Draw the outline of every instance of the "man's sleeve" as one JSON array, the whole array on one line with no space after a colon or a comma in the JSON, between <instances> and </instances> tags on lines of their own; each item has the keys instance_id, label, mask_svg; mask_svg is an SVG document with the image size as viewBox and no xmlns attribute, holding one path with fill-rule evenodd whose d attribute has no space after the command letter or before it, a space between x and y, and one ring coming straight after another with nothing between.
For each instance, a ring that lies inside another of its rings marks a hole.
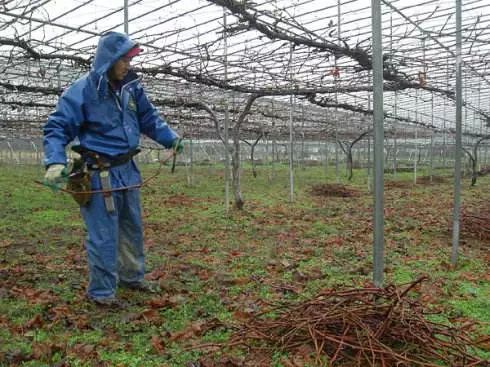
<instances>
[{"instance_id":1,"label":"man's sleeve","mask_svg":"<svg viewBox=\"0 0 490 367\"><path fill-rule=\"evenodd\" d=\"M179 137L177 133L170 128L165 120L161 118L158 111L149 100L142 86L139 83L135 90L135 91L139 121L141 132L167 148L171 148L175 139Z\"/></svg>"},{"instance_id":2,"label":"man's sleeve","mask_svg":"<svg viewBox=\"0 0 490 367\"><path fill-rule=\"evenodd\" d=\"M66 164L66 157L65 146L77 136L82 122L83 122L82 100L81 95L70 87L59 99L56 110L49 116L47 121L43 128L44 137L43 141L44 147L44 163L46 167L53 164Z\"/></svg>"}]
</instances>

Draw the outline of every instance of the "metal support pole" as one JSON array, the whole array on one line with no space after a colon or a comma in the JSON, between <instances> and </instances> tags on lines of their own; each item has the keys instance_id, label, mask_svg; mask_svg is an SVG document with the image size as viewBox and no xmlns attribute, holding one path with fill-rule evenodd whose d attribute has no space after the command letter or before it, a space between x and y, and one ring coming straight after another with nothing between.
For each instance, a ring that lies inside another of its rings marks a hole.
<instances>
[{"instance_id":1,"label":"metal support pole","mask_svg":"<svg viewBox=\"0 0 490 367\"><path fill-rule=\"evenodd\" d=\"M443 108L443 161L443 166L444 170L446 168L447 150L447 139L446 122L447 116L446 99L444 99ZM448 91L449 89L449 57L448 60L446 67L446 87Z\"/></svg>"},{"instance_id":2,"label":"metal support pole","mask_svg":"<svg viewBox=\"0 0 490 367\"><path fill-rule=\"evenodd\" d=\"M229 100L228 95L226 92L224 95L225 102L224 129L225 151L225 170L224 174L225 178L224 182L225 186L225 210L228 214L229 208L229 197L230 175L230 168L229 145ZM224 65L224 81L226 84L228 75L227 44L227 34L226 30L227 26L227 19L226 10L224 10L223 17L223 33L224 51L223 59Z\"/></svg>"},{"instance_id":3,"label":"metal support pole","mask_svg":"<svg viewBox=\"0 0 490 367\"><path fill-rule=\"evenodd\" d=\"M397 114L398 92L396 90L394 93L395 97L394 98L394 117L395 115L394 126L393 131L394 137L393 166L393 174L395 179L396 179L397 171L397 156L398 152L397 141L396 118Z\"/></svg>"},{"instance_id":4,"label":"metal support pole","mask_svg":"<svg viewBox=\"0 0 490 367\"><path fill-rule=\"evenodd\" d=\"M128 0L124 0L124 33L129 34L128 23L129 23L128 8Z\"/></svg>"},{"instance_id":5,"label":"metal support pole","mask_svg":"<svg viewBox=\"0 0 490 367\"><path fill-rule=\"evenodd\" d=\"M454 179L454 195L453 218L452 244L451 261L452 265L455 266L457 262L460 232L460 218L461 196L461 166L462 144L462 60L461 56L462 46L462 32L461 28L462 8L461 0L456 0L456 61L455 65L456 71L456 129Z\"/></svg>"},{"instance_id":6,"label":"metal support pole","mask_svg":"<svg viewBox=\"0 0 490 367\"><path fill-rule=\"evenodd\" d=\"M418 138L418 129L416 125L415 127L414 139L415 141L415 151L414 164L413 169L414 167L413 174L414 184L418 183L417 182L417 167L419 155ZM418 106L417 105L418 104L417 101L418 101L417 92L416 93L416 111L417 111ZM416 116L416 120L417 121L418 121L418 117L417 117ZM415 111L416 115L417 116L417 113Z\"/></svg>"},{"instance_id":7,"label":"metal support pole","mask_svg":"<svg viewBox=\"0 0 490 367\"><path fill-rule=\"evenodd\" d=\"M397 120L396 121L397 114L397 102L398 94L396 89L394 92L394 112L393 127L392 132L393 130L393 177L396 178L397 150L396 126ZM390 44L390 58L393 58L393 13L390 13L390 36L389 40Z\"/></svg>"},{"instance_id":8,"label":"metal support pole","mask_svg":"<svg viewBox=\"0 0 490 367\"><path fill-rule=\"evenodd\" d=\"M13 161L15 159L17 164L20 164L20 160L16 155L15 157L15 152L13 147L9 141L7 141L7 143L10 153L11 151L11 156L10 161Z\"/></svg>"},{"instance_id":9,"label":"metal support pole","mask_svg":"<svg viewBox=\"0 0 490 367\"><path fill-rule=\"evenodd\" d=\"M430 181L432 184L433 178L433 174L434 164L433 160L434 140L434 131L432 128L430 138L430 158L429 173ZM431 125L434 126L434 95L432 91L431 96Z\"/></svg>"},{"instance_id":10,"label":"metal support pole","mask_svg":"<svg viewBox=\"0 0 490 367\"><path fill-rule=\"evenodd\" d=\"M463 102L468 100L467 98L469 85L468 80L468 76L466 73L464 79L462 79L462 84L464 83L465 85L463 98ZM467 173L467 167L468 161L462 151L462 177L464 177ZM462 122L464 122L468 121L468 116L469 110L465 107L462 111ZM465 145L468 145L469 140L472 140L467 137L462 137L462 149Z\"/></svg>"},{"instance_id":11,"label":"metal support pole","mask_svg":"<svg viewBox=\"0 0 490 367\"><path fill-rule=\"evenodd\" d=\"M478 102L477 107L480 112L481 108L481 79L479 79L478 86ZM480 135L483 135L483 120L480 120ZM477 159L478 167L478 171L480 171L482 167L481 164L481 157L478 161ZM473 113L473 122L476 127L476 115L477 114ZM476 155L475 158L476 160Z\"/></svg>"},{"instance_id":12,"label":"metal support pole","mask_svg":"<svg viewBox=\"0 0 490 367\"><path fill-rule=\"evenodd\" d=\"M28 39L29 45L31 45L32 35L32 22L29 22L29 26ZM30 77L31 75L31 58L28 58L27 61L27 77Z\"/></svg>"},{"instance_id":13,"label":"metal support pole","mask_svg":"<svg viewBox=\"0 0 490 367\"><path fill-rule=\"evenodd\" d=\"M305 122L304 108L304 104L301 105L302 121L302 128L301 135L302 139L301 144L301 160L302 170L305 170L305 134L304 130Z\"/></svg>"},{"instance_id":14,"label":"metal support pole","mask_svg":"<svg viewBox=\"0 0 490 367\"><path fill-rule=\"evenodd\" d=\"M189 178L188 185L191 186L192 186L194 181L193 176L194 156L193 141L192 134L189 140Z\"/></svg>"},{"instance_id":15,"label":"metal support pole","mask_svg":"<svg viewBox=\"0 0 490 367\"><path fill-rule=\"evenodd\" d=\"M38 163L39 157L39 151L36 144L32 141L30 142L32 147L33 147L34 153L34 162L37 163Z\"/></svg>"},{"instance_id":16,"label":"metal support pole","mask_svg":"<svg viewBox=\"0 0 490 367\"><path fill-rule=\"evenodd\" d=\"M329 150L328 141L328 137L326 137L325 140L325 176L328 176L328 172L329 156Z\"/></svg>"},{"instance_id":17,"label":"metal support pole","mask_svg":"<svg viewBox=\"0 0 490 367\"><path fill-rule=\"evenodd\" d=\"M275 177L275 164L277 153L277 146L276 137L274 131L275 130L274 103L275 102L271 101L271 106L272 114L271 112L272 117L272 121L271 126L272 124L271 132L272 136L271 141L271 154L272 152L271 161L271 179Z\"/></svg>"},{"instance_id":18,"label":"metal support pole","mask_svg":"<svg viewBox=\"0 0 490 367\"><path fill-rule=\"evenodd\" d=\"M367 188L368 192L372 193L371 180L371 168L372 164L371 157L371 138L372 137L368 136L367 141Z\"/></svg>"},{"instance_id":19,"label":"metal support pole","mask_svg":"<svg viewBox=\"0 0 490 367\"><path fill-rule=\"evenodd\" d=\"M384 161L383 152L384 136L383 87L383 71L382 48L382 34L381 9L380 0L372 0L372 26L373 48L373 98L374 142L374 209L373 264L373 281L375 286L380 287L383 283L384 261L384 215L383 210L384 176Z\"/></svg>"},{"instance_id":20,"label":"metal support pole","mask_svg":"<svg viewBox=\"0 0 490 367\"><path fill-rule=\"evenodd\" d=\"M338 139L338 124L337 119L338 115L336 112L335 117L335 163L335 167L336 183L338 183L340 182L339 175L339 158Z\"/></svg>"},{"instance_id":21,"label":"metal support pole","mask_svg":"<svg viewBox=\"0 0 490 367\"><path fill-rule=\"evenodd\" d=\"M338 109L339 108L335 107L335 165L336 183L340 183L339 172L339 163L338 128ZM341 0L338 0L337 5L337 34L339 41L340 46L341 24ZM338 80L337 63L337 59L335 56L334 60L334 64L335 72L334 76L335 86L335 103L338 104Z\"/></svg>"},{"instance_id":22,"label":"metal support pole","mask_svg":"<svg viewBox=\"0 0 490 367\"><path fill-rule=\"evenodd\" d=\"M415 128L415 149L414 170L414 184L418 183L417 182L417 168L419 156L420 152L419 153L418 136L418 129L416 125ZM415 93L415 119L418 124L418 90L416 90ZM423 56L423 68L425 72L425 40L423 37L421 45Z\"/></svg>"},{"instance_id":23,"label":"metal support pole","mask_svg":"<svg viewBox=\"0 0 490 367\"><path fill-rule=\"evenodd\" d=\"M290 190L290 194L289 199L291 203L294 201L294 182L293 151L293 125L294 103L294 97L292 93L290 96L290 104L289 127L289 172ZM293 64L292 66L293 58L293 45L291 42L290 47L290 79L291 87L293 87Z\"/></svg>"}]
</instances>

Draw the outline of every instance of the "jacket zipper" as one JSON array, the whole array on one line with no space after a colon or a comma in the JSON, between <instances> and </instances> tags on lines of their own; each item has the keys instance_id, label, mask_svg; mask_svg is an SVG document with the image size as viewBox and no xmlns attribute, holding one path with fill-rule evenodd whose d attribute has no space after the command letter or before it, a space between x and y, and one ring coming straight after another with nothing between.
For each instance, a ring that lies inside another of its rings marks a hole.
<instances>
[{"instance_id":1,"label":"jacket zipper","mask_svg":"<svg viewBox=\"0 0 490 367\"><path fill-rule=\"evenodd\" d=\"M117 106L120 111L121 112L122 112L122 108L120 100L116 93L117 92L115 92L111 90L111 94L112 94Z\"/></svg>"},{"instance_id":2,"label":"jacket zipper","mask_svg":"<svg viewBox=\"0 0 490 367\"><path fill-rule=\"evenodd\" d=\"M122 92L124 88L130 84L139 80L140 80L140 78L136 78L132 80L125 84L121 87L121 94L122 96Z\"/></svg>"},{"instance_id":3,"label":"jacket zipper","mask_svg":"<svg viewBox=\"0 0 490 367\"><path fill-rule=\"evenodd\" d=\"M121 104L123 96L124 89L130 84L139 80L139 78L135 78L122 86L120 89L120 97L119 97L113 92L114 97L116 101L117 106L122 113L123 110Z\"/></svg>"}]
</instances>

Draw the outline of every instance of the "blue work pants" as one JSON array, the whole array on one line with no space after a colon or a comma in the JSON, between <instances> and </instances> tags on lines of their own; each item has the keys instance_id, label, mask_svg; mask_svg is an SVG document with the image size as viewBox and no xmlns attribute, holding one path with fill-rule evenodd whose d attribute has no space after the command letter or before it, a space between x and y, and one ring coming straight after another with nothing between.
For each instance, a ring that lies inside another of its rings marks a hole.
<instances>
[{"instance_id":1,"label":"blue work pants","mask_svg":"<svg viewBox=\"0 0 490 367\"><path fill-rule=\"evenodd\" d=\"M118 283L137 283L143 280L145 270L144 264L143 234L140 203L140 190L138 188L112 192L114 203L115 211L111 212L107 211L102 193L92 194L89 204L81 207L81 213L87 229L87 237L85 243L89 268L89 283L87 291L88 297L92 299L101 299L114 297ZM133 161L109 169L112 188L138 185L141 181L140 173ZM92 190L101 190L99 171L94 170L91 178Z\"/></svg>"}]
</instances>

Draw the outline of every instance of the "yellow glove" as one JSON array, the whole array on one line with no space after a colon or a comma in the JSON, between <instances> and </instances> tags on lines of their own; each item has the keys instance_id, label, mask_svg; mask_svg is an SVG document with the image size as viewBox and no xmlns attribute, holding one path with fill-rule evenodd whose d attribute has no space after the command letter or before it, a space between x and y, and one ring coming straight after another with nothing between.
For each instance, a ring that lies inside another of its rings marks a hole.
<instances>
[{"instance_id":1,"label":"yellow glove","mask_svg":"<svg viewBox=\"0 0 490 367\"><path fill-rule=\"evenodd\" d=\"M44 179L44 184L49 187L55 191L57 191L64 182L66 182L67 175L65 165L61 164L54 164L49 166L45 174Z\"/></svg>"}]
</instances>

